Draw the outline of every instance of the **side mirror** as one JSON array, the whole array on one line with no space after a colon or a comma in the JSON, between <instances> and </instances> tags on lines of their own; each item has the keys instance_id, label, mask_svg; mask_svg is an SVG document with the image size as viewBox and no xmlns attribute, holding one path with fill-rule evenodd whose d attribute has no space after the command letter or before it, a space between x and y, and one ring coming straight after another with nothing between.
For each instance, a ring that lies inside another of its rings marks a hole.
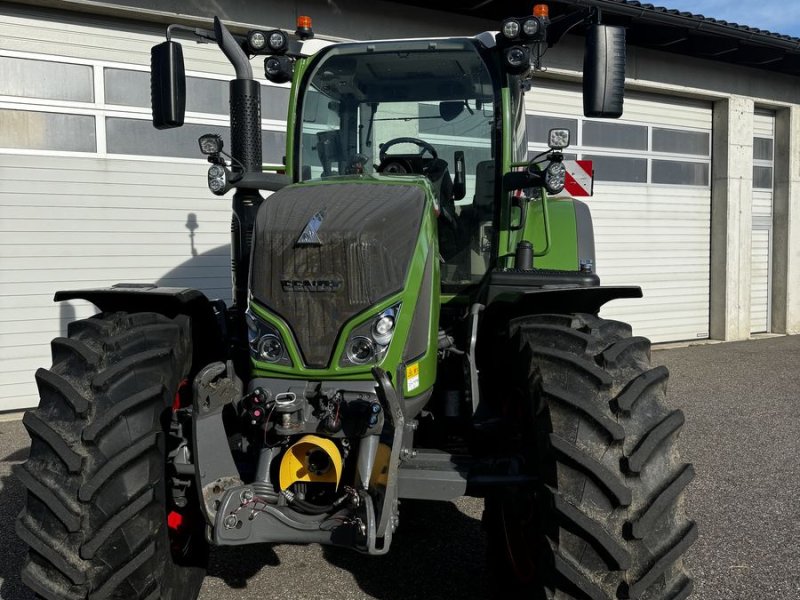
<instances>
[{"instance_id":1,"label":"side mirror","mask_svg":"<svg viewBox=\"0 0 800 600\"><path fill-rule=\"evenodd\" d=\"M583 75L584 116L602 118L617 118L622 115L623 107L626 54L625 31L623 27L600 25L591 25L587 28Z\"/></svg>"},{"instance_id":2,"label":"side mirror","mask_svg":"<svg viewBox=\"0 0 800 600\"><path fill-rule=\"evenodd\" d=\"M463 151L456 151L454 154L454 163L453 194L454 200L460 200L464 198L466 194L465 169L465 159Z\"/></svg>"},{"instance_id":3,"label":"side mirror","mask_svg":"<svg viewBox=\"0 0 800 600\"><path fill-rule=\"evenodd\" d=\"M151 93L153 126L158 129L165 129L183 126L184 121L186 97L186 83L182 47L178 42L167 41L152 47L151 52Z\"/></svg>"}]
</instances>

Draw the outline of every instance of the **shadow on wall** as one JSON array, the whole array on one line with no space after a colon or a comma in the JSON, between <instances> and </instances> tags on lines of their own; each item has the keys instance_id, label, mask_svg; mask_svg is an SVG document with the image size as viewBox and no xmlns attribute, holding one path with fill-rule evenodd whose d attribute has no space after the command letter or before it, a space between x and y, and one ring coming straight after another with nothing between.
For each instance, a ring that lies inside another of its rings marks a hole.
<instances>
[{"instance_id":1,"label":"shadow on wall","mask_svg":"<svg viewBox=\"0 0 800 600\"><path fill-rule=\"evenodd\" d=\"M200 290L210 299L222 298L230 305L231 296L230 244L225 244L201 253L197 250L196 239L200 237L197 231L201 228L196 213L188 213L184 226L188 231L187 247L189 258L155 280L145 281L134 281L138 283L153 283L162 287L194 288ZM59 309L60 336L67 337L68 324L77 319L76 307L71 302L60 302ZM119 281L109 281L106 285L113 285ZM143 256L141 261L146 262L147 257ZM122 280L128 282L134 282L133 280Z\"/></svg>"}]
</instances>

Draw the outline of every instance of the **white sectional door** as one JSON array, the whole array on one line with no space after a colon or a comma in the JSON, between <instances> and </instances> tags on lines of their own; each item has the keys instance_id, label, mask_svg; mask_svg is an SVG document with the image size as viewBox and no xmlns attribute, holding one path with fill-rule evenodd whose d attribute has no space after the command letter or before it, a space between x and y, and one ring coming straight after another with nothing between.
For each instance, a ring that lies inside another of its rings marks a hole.
<instances>
[{"instance_id":1,"label":"white sectional door","mask_svg":"<svg viewBox=\"0 0 800 600\"><path fill-rule=\"evenodd\" d=\"M626 93L623 117L617 120L583 119L580 88L576 85L546 81L535 87L527 97L529 149L539 152L550 127L569 127L572 133L573 145L567 152L594 161L595 175L594 196L586 200L594 220L597 267L603 285L637 285L643 287L644 299L612 301L600 313L605 317L623 320L632 324L636 335L644 335L658 342L707 338L709 322L710 208L712 106L709 102L631 92Z\"/></svg>"},{"instance_id":2,"label":"white sectional door","mask_svg":"<svg viewBox=\"0 0 800 600\"><path fill-rule=\"evenodd\" d=\"M222 133L228 147L228 81L234 77L233 69L214 45L184 44L187 74L187 124L181 129L158 132L150 123L149 76L150 46L163 41L163 27L123 29L119 22L69 16L70 23L37 18L34 9L5 6L0 28L0 218L0 412L33 406L39 401L33 372L50 364L49 340L66 332L68 322L95 313L93 306L81 301L54 304L54 291L106 286L119 282L154 282L164 286L197 287L213 298L230 298L230 199L214 197L206 188L207 163L197 147L197 136L209 132ZM283 155L288 88L261 83L265 162L280 162Z\"/></svg>"}]
</instances>

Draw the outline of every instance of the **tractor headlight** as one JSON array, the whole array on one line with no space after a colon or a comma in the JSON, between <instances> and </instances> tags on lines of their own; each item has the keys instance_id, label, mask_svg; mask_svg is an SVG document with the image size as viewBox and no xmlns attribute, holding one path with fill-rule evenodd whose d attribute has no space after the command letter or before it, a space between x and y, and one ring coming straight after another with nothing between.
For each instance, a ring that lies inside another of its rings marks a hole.
<instances>
[{"instance_id":1,"label":"tractor headlight","mask_svg":"<svg viewBox=\"0 0 800 600\"><path fill-rule=\"evenodd\" d=\"M372 340L364 336L354 336L348 343L346 351L347 359L352 363L358 365L363 365L374 361L376 356L375 344Z\"/></svg>"},{"instance_id":2,"label":"tractor headlight","mask_svg":"<svg viewBox=\"0 0 800 600\"><path fill-rule=\"evenodd\" d=\"M214 164L208 169L208 187L215 195L223 195L227 190L227 171L222 165Z\"/></svg>"},{"instance_id":3,"label":"tractor headlight","mask_svg":"<svg viewBox=\"0 0 800 600\"><path fill-rule=\"evenodd\" d=\"M563 189L565 184L566 169L561 161L552 161L545 170L545 186L548 192L552 194L560 193Z\"/></svg>"},{"instance_id":4,"label":"tractor headlight","mask_svg":"<svg viewBox=\"0 0 800 600\"><path fill-rule=\"evenodd\" d=\"M271 56L266 59L264 63L265 73L265 78L274 83L285 83L291 80L294 68L294 60L290 57L283 55Z\"/></svg>"},{"instance_id":5,"label":"tractor headlight","mask_svg":"<svg viewBox=\"0 0 800 600\"><path fill-rule=\"evenodd\" d=\"M395 332L396 322L401 304L399 303L383 311L367 322L355 328L348 339L343 356L340 361L340 366L358 366L378 362L385 356Z\"/></svg>"},{"instance_id":6,"label":"tractor headlight","mask_svg":"<svg viewBox=\"0 0 800 600\"><path fill-rule=\"evenodd\" d=\"M292 366L292 362L288 355L285 344L277 328L261 319L249 309L244 313L248 332L248 340L251 357L258 361L287 366Z\"/></svg>"},{"instance_id":7,"label":"tractor headlight","mask_svg":"<svg viewBox=\"0 0 800 600\"><path fill-rule=\"evenodd\" d=\"M505 64L507 72L514 74L521 74L527 71L530 67L530 49L524 46L512 46L504 51Z\"/></svg>"}]
</instances>

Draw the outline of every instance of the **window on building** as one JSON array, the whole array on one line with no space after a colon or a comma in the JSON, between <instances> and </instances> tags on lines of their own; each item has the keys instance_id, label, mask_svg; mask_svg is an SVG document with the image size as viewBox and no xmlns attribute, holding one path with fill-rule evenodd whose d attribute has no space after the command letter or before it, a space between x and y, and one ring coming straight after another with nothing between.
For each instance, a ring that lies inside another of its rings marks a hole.
<instances>
[{"instance_id":1,"label":"window on building","mask_svg":"<svg viewBox=\"0 0 800 600\"><path fill-rule=\"evenodd\" d=\"M0 56L0 95L78 102L94 102L92 66Z\"/></svg>"},{"instance_id":2,"label":"window on building","mask_svg":"<svg viewBox=\"0 0 800 600\"><path fill-rule=\"evenodd\" d=\"M682 154L704 156L709 156L710 152L710 133L704 132L658 128L654 127L652 131L652 150L656 152L665 152L677 154Z\"/></svg>"},{"instance_id":3,"label":"window on building","mask_svg":"<svg viewBox=\"0 0 800 600\"><path fill-rule=\"evenodd\" d=\"M770 138L765 138L755 137L753 141L753 158L756 160L760 160L773 161L773 147L774 141Z\"/></svg>"},{"instance_id":4,"label":"window on building","mask_svg":"<svg viewBox=\"0 0 800 600\"><path fill-rule=\"evenodd\" d=\"M153 156L165 156L181 158L202 158L197 141L200 136L209 133L214 133L223 136L225 150L230 151L230 129L225 127L203 124L186 124L182 127L168 130L156 130L149 120L110 117L106 118L107 150L110 154L123 154ZM285 153L286 136L284 132L264 130L262 134L263 162L274 164L281 164Z\"/></svg>"},{"instance_id":5,"label":"window on building","mask_svg":"<svg viewBox=\"0 0 800 600\"><path fill-rule=\"evenodd\" d=\"M126 69L104 68L106 104L150 108L150 76L148 72ZM189 76L186 80L186 110L190 112L228 116L229 112L229 81ZM261 107L263 119L285 120L287 116L289 97L289 89L263 84L261 88Z\"/></svg>"},{"instance_id":6,"label":"window on building","mask_svg":"<svg viewBox=\"0 0 800 600\"><path fill-rule=\"evenodd\" d=\"M772 189L773 185L773 167L761 166L757 165L753 167L753 187L759 189Z\"/></svg>"},{"instance_id":7,"label":"window on building","mask_svg":"<svg viewBox=\"0 0 800 600\"><path fill-rule=\"evenodd\" d=\"M645 126L606 122L586 121L583 125L582 145L591 147L638 150L648 150L648 128Z\"/></svg>"},{"instance_id":8,"label":"window on building","mask_svg":"<svg viewBox=\"0 0 800 600\"><path fill-rule=\"evenodd\" d=\"M710 168L708 163L699 162L652 160L651 182L659 184L701 186L707 186L709 183L709 176Z\"/></svg>"},{"instance_id":9,"label":"window on building","mask_svg":"<svg viewBox=\"0 0 800 600\"><path fill-rule=\"evenodd\" d=\"M583 155L582 158L588 160L592 160L594 164L595 177L596 181L616 182L647 183L647 160L641 158L621 157L598 155Z\"/></svg>"},{"instance_id":10,"label":"window on building","mask_svg":"<svg viewBox=\"0 0 800 600\"><path fill-rule=\"evenodd\" d=\"M95 120L93 116L24 110L0 109L0 146L5 148L85 152L96 152Z\"/></svg>"}]
</instances>

